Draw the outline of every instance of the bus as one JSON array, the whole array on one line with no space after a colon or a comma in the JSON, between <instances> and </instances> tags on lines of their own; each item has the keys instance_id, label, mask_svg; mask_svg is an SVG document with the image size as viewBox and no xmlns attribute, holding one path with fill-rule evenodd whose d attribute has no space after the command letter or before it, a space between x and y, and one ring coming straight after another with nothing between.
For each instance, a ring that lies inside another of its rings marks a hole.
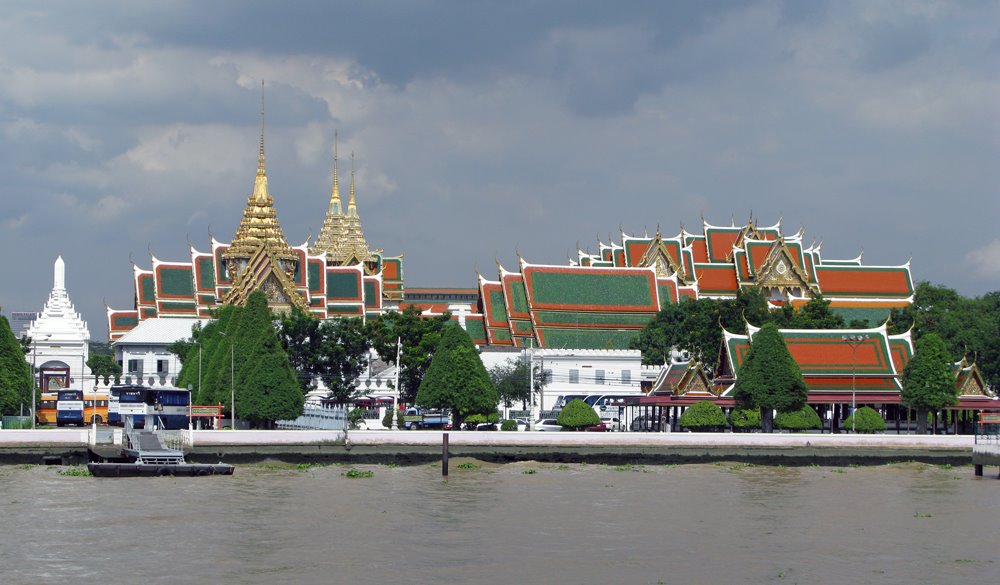
<instances>
[{"instance_id":1,"label":"bus","mask_svg":"<svg viewBox=\"0 0 1000 585\"><path fill-rule=\"evenodd\" d=\"M144 419L145 411L145 387L137 384L127 384L123 385L113 385L110 389L109 394L107 419L109 424L115 426L123 426L123 415L133 415L133 424L137 423L135 417L140 421Z\"/></svg>"},{"instance_id":2,"label":"bus","mask_svg":"<svg viewBox=\"0 0 1000 585\"><path fill-rule=\"evenodd\" d=\"M187 428L189 419L190 392L186 389L168 388L152 388L135 384L111 386L108 409L108 420L110 425L123 426L125 417L131 417L133 428L144 428L147 419L151 420L157 429L175 430Z\"/></svg>"},{"instance_id":3,"label":"bus","mask_svg":"<svg viewBox=\"0 0 1000 585\"><path fill-rule=\"evenodd\" d=\"M56 409L58 396L56 392L46 392L41 394L40 400L36 412L36 425L56 425Z\"/></svg>"},{"instance_id":4,"label":"bus","mask_svg":"<svg viewBox=\"0 0 1000 585\"><path fill-rule=\"evenodd\" d=\"M84 395L82 390L63 389L57 392L56 415L56 424L60 427L70 424L83 425L84 419Z\"/></svg>"},{"instance_id":5,"label":"bus","mask_svg":"<svg viewBox=\"0 0 1000 585\"><path fill-rule=\"evenodd\" d=\"M105 394L91 393L84 394L84 418L88 423L104 424L108 419L108 398Z\"/></svg>"},{"instance_id":6,"label":"bus","mask_svg":"<svg viewBox=\"0 0 1000 585\"><path fill-rule=\"evenodd\" d=\"M166 388L162 389L147 389L145 394L146 416L153 421L155 428L171 430L184 429L188 427L189 418L190 393L187 389Z\"/></svg>"}]
</instances>

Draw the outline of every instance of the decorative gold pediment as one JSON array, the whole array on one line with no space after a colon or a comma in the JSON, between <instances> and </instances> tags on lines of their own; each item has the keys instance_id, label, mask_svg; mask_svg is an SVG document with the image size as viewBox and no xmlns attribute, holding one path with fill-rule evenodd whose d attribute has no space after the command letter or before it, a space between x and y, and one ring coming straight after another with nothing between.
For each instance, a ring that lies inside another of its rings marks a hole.
<instances>
[{"instance_id":1,"label":"decorative gold pediment","mask_svg":"<svg viewBox=\"0 0 1000 585\"><path fill-rule=\"evenodd\" d=\"M764 261L757 270L756 282L758 286L783 290L798 288L805 290L813 290L814 288L808 281L808 277L804 271L795 261L791 253L782 240L778 240L768 253Z\"/></svg>"},{"instance_id":2,"label":"decorative gold pediment","mask_svg":"<svg viewBox=\"0 0 1000 585\"><path fill-rule=\"evenodd\" d=\"M669 253L658 232L655 237L639 261L639 265L643 267L654 267L657 278L668 278L673 275L676 275L681 284L686 284L686 272L682 264L678 263Z\"/></svg>"},{"instance_id":3,"label":"decorative gold pediment","mask_svg":"<svg viewBox=\"0 0 1000 585\"><path fill-rule=\"evenodd\" d=\"M295 306L304 311L308 311L308 305L298 292L292 279L295 266L274 253L267 244L257 246L253 253L236 275L233 287L223 296L223 304L243 306L252 292L259 289L267 295L269 306L280 311L288 307Z\"/></svg>"}]
</instances>

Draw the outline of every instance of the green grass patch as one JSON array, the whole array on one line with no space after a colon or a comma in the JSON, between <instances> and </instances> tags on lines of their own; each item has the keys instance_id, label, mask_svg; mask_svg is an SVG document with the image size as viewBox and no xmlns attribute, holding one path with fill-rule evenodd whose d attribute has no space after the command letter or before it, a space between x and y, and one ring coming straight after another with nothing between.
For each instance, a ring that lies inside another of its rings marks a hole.
<instances>
[{"instance_id":1,"label":"green grass patch","mask_svg":"<svg viewBox=\"0 0 1000 585\"><path fill-rule=\"evenodd\" d=\"M480 467L474 463L470 462L465 462L455 466L459 469L468 470L476 470Z\"/></svg>"},{"instance_id":2,"label":"green grass patch","mask_svg":"<svg viewBox=\"0 0 1000 585\"><path fill-rule=\"evenodd\" d=\"M915 518L932 518L933 516L932 514L920 512L915 512L913 516Z\"/></svg>"},{"instance_id":3,"label":"green grass patch","mask_svg":"<svg viewBox=\"0 0 1000 585\"><path fill-rule=\"evenodd\" d=\"M326 467L330 465L328 463L312 462L305 463L298 463L294 468L299 471L304 471L316 468Z\"/></svg>"},{"instance_id":4,"label":"green grass patch","mask_svg":"<svg viewBox=\"0 0 1000 585\"><path fill-rule=\"evenodd\" d=\"M71 466L66 468L61 469L57 472L61 475L76 477L89 477L92 475L88 468L84 466Z\"/></svg>"},{"instance_id":5,"label":"green grass patch","mask_svg":"<svg viewBox=\"0 0 1000 585\"><path fill-rule=\"evenodd\" d=\"M522 474L527 475L535 474L537 473L537 469L531 468L522 471Z\"/></svg>"},{"instance_id":6,"label":"green grass patch","mask_svg":"<svg viewBox=\"0 0 1000 585\"><path fill-rule=\"evenodd\" d=\"M369 470L360 470L353 468L341 474L345 477L352 478L371 478L374 476L374 472Z\"/></svg>"}]
</instances>

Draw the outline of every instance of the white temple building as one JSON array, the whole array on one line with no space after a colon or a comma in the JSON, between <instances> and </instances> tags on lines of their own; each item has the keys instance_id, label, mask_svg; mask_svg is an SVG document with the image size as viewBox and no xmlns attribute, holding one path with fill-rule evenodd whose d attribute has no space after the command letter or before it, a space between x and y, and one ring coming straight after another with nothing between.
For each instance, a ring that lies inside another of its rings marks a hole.
<instances>
[{"instance_id":1,"label":"white temple building","mask_svg":"<svg viewBox=\"0 0 1000 585\"><path fill-rule=\"evenodd\" d=\"M63 388L81 389L90 393L94 388L94 379L86 363L89 356L90 333L87 325L70 301L65 284L65 265L61 256L56 259L54 266L54 285L47 302L39 315L28 327L27 334L31 340L30 352L25 356L36 369L38 375L37 382L41 392L53 392Z\"/></svg>"}]
</instances>

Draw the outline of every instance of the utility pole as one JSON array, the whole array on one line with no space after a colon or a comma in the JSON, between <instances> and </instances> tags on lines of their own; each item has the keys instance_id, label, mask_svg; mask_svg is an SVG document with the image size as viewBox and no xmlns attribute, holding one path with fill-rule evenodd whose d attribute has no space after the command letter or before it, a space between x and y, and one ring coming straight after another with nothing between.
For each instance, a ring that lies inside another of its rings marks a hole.
<instances>
[{"instance_id":1,"label":"utility pole","mask_svg":"<svg viewBox=\"0 0 1000 585\"><path fill-rule=\"evenodd\" d=\"M868 338L868 335L862 334L855 334L853 335L843 335L842 338L846 343L850 345L852 352L852 410L851 414L852 428L852 433L855 432L856 424L856 351L857 347Z\"/></svg>"},{"instance_id":2,"label":"utility pole","mask_svg":"<svg viewBox=\"0 0 1000 585\"><path fill-rule=\"evenodd\" d=\"M401 347L401 337L397 336L397 346L396 367L393 400L393 421L397 429L401 428L398 420L399 414L398 404L399 396L400 365Z\"/></svg>"}]
</instances>

